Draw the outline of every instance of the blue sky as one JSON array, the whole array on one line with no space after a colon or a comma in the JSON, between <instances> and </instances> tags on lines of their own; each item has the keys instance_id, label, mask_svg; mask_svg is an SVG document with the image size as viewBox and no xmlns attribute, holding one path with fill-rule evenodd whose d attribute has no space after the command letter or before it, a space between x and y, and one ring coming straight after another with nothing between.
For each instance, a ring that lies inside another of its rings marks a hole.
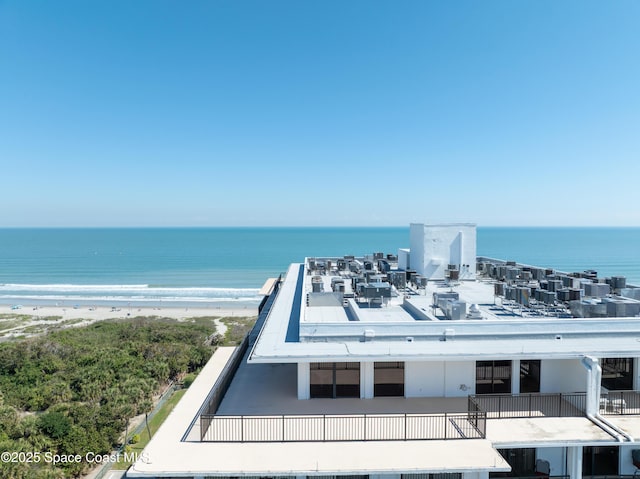
<instances>
[{"instance_id":1,"label":"blue sky","mask_svg":"<svg viewBox=\"0 0 640 479\"><path fill-rule=\"evenodd\" d=\"M108 226L341 225L404 226L411 222L473 221L481 225L640 225L640 2L636 1L311 1L42 1L0 0L0 226Z\"/></svg>"}]
</instances>

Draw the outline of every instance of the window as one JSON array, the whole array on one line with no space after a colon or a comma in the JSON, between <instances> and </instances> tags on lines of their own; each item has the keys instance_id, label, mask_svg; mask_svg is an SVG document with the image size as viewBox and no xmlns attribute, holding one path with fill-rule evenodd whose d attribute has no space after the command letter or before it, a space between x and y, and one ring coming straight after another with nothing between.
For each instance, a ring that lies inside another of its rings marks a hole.
<instances>
[{"instance_id":1,"label":"window","mask_svg":"<svg viewBox=\"0 0 640 479\"><path fill-rule=\"evenodd\" d=\"M540 393L540 372L541 360L520 360L520 393Z\"/></svg>"},{"instance_id":2,"label":"window","mask_svg":"<svg viewBox=\"0 0 640 479\"><path fill-rule=\"evenodd\" d=\"M404 396L404 362L376 362L374 365L374 397L397 396Z\"/></svg>"},{"instance_id":3,"label":"window","mask_svg":"<svg viewBox=\"0 0 640 479\"><path fill-rule=\"evenodd\" d=\"M605 475L609 474L614 475L618 475L618 463L619 447L587 447L589 446L583 448L583 477L586 478L596 475Z\"/></svg>"},{"instance_id":4,"label":"window","mask_svg":"<svg viewBox=\"0 0 640 479\"><path fill-rule=\"evenodd\" d=\"M494 473L490 473L489 478L509 477L521 477L534 476L536 475L535 464L536 460L534 448L519 448L517 449L498 449L498 451L509 464L512 468L512 472Z\"/></svg>"},{"instance_id":5,"label":"window","mask_svg":"<svg viewBox=\"0 0 640 479\"><path fill-rule=\"evenodd\" d=\"M511 361L476 361L476 394L492 394L496 393L511 394Z\"/></svg>"},{"instance_id":6,"label":"window","mask_svg":"<svg viewBox=\"0 0 640 479\"><path fill-rule=\"evenodd\" d=\"M605 358L601 360L602 376L602 386L609 390L633 390L633 358Z\"/></svg>"},{"instance_id":7,"label":"window","mask_svg":"<svg viewBox=\"0 0 640 479\"><path fill-rule=\"evenodd\" d=\"M360 398L360 363L353 363L342 362L338 363L310 363L310 398L338 398L343 397Z\"/></svg>"}]
</instances>

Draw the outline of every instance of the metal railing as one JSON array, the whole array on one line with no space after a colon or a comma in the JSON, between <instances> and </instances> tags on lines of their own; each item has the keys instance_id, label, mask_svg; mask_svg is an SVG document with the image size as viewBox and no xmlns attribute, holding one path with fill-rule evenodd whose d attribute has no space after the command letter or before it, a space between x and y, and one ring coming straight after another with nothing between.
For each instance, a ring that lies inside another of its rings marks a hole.
<instances>
[{"instance_id":1,"label":"metal railing","mask_svg":"<svg viewBox=\"0 0 640 479\"><path fill-rule=\"evenodd\" d=\"M470 395L468 399L468 411L485 411L488 418L514 418L547 417L580 417L585 415L586 401L586 393L560 393L550 394L533 393L529 394L502 394Z\"/></svg>"},{"instance_id":2,"label":"metal railing","mask_svg":"<svg viewBox=\"0 0 640 479\"><path fill-rule=\"evenodd\" d=\"M296 442L349 441L389 441L467 439L486 438L486 413L478 411L468 413L446 414L359 414L337 415L285 415L263 416L230 416L200 415L202 442Z\"/></svg>"},{"instance_id":3,"label":"metal railing","mask_svg":"<svg viewBox=\"0 0 640 479\"><path fill-rule=\"evenodd\" d=\"M640 391L609 391L600 395L600 413L604 415L640 415Z\"/></svg>"},{"instance_id":4,"label":"metal railing","mask_svg":"<svg viewBox=\"0 0 640 479\"><path fill-rule=\"evenodd\" d=\"M214 414L218 408L231 383L232 380L250 346L256 339L262 327L265 317L269 314L272 303L278 292L280 287L281 275L280 275L268 300L264 305L258 319L251 330L246 334L241 343L236 349L227 363L224 367L217 380L207 396L197 415L181 440L185 440L200 415L200 423L201 427L200 432L201 440L205 431L202 427L203 423L203 418Z\"/></svg>"}]
</instances>

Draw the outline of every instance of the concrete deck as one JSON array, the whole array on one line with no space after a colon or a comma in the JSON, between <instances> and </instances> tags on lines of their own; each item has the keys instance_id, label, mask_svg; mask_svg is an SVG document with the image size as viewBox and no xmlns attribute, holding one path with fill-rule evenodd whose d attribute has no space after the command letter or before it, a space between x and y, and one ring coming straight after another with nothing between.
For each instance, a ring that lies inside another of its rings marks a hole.
<instances>
[{"instance_id":1,"label":"concrete deck","mask_svg":"<svg viewBox=\"0 0 640 479\"><path fill-rule=\"evenodd\" d=\"M510 467L487 440L407 441L371 441L288 443L211 443L181 440L233 351L233 348L219 348L142 453L139 460L128 470L128 477L149 477L190 475L220 476L301 475L366 474L448 472L475 472L479 471L502 472L510 471ZM360 412L365 401L356 400L361 404ZM311 404L315 401L297 401ZM226 407L230 409L233 398ZM340 404L341 400L329 400Z\"/></svg>"},{"instance_id":2,"label":"concrete deck","mask_svg":"<svg viewBox=\"0 0 640 479\"><path fill-rule=\"evenodd\" d=\"M513 447L541 447L547 445L582 445L589 443L618 444L616 439L594 424L589 419L582 417L565 417L561 418L537 417L535 418L503 419L488 419L486 436L496 448Z\"/></svg>"},{"instance_id":3,"label":"concrete deck","mask_svg":"<svg viewBox=\"0 0 640 479\"><path fill-rule=\"evenodd\" d=\"M628 434L633 437L634 441L640 441L640 416L626 415L607 415L603 416L606 420L612 424Z\"/></svg>"},{"instance_id":4,"label":"concrete deck","mask_svg":"<svg viewBox=\"0 0 640 479\"><path fill-rule=\"evenodd\" d=\"M467 412L467 398L418 398L384 397L363 400L356 398L297 400L297 366L293 364L248 364L243 361L216 414L223 415L335 414L412 413L436 414L447 412Z\"/></svg>"}]
</instances>

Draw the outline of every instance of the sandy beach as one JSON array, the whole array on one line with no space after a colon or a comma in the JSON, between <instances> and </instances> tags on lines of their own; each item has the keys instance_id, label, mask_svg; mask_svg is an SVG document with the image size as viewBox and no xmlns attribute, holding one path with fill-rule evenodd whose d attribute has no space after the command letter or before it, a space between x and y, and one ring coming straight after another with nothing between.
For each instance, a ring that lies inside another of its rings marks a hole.
<instances>
[{"instance_id":1,"label":"sandy beach","mask_svg":"<svg viewBox=\"0 0 640 479\"><path fill-rule=\"evenodd\" d=\"M78 307L48 306L25 306L15 309L9 305L0 305L0 339L18 336L26 336L42 333L52 327L75 327L90 324L100 320L158 316L180 320L189 318L208 317L253 317L258 315L257 307L248 305L240 305L236 308L224 307L209 307L195 308L173 307L114 307L102 306L90 307L86 306ZM219 321L215 321L219 331L222 335L227 327Z\"/></svg>"},{"instance_id":2,"label":"sandy beach","mask_svg":"<svg viewBox=\"0 0 640 479\"><path fill-rule=\"evenodd\" d=\"M140 316L160 316L179 319L208 316L254 316L258 314L257 307L240 305L236 308L223 308L213 307L191 308L169 307L109 307L105 306L87 307L40 306L34 307L26 306L16 309L9 305L0 305L0 317L27 315L36 318L49 318L57 315L63 319L78 319L99 320Z\"/></svg>"}]
</instances>

